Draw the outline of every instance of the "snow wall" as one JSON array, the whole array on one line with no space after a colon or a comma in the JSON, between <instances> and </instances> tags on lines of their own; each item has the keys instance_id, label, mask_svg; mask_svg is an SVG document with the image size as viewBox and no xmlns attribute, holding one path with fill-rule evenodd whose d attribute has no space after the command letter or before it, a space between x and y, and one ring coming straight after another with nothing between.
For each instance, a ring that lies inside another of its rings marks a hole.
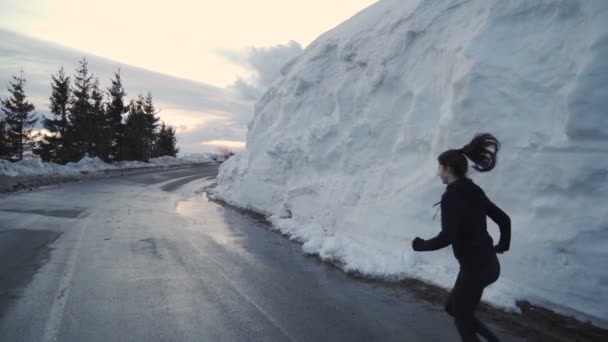
<instances>
[{"instance_id":1,"label":"snow wall","mask_svg":"<svg viewBox=\"0 0 608 342\"><path fill-rule=\"evenodd\" d=\"M283 67L282 76L257 104L247 137L247 149L222 164L214 196L233 204L265 213L281 232L302 242L304 251L343 265L345 270L386 279L413 277L451 288L458 269L450 249L427 253L414 253L410 247L413 237L431 238L441 230L432 205L439 200L445 186L438 180L436 158L445 149L462 147L478 132L491 132L502 141L497 168L489 173L470 172L470 177L484 188L488 196L512 217L512 249L501 257L502 277L485 291L484 300L512 310L519 298L607 326L608 314L608 132L608 1L561 0L463 1L435 0L382 0L315 40L300 56ZM499 229L489 220L489 229L496 242Z\"/></svg>"}]
</instances>

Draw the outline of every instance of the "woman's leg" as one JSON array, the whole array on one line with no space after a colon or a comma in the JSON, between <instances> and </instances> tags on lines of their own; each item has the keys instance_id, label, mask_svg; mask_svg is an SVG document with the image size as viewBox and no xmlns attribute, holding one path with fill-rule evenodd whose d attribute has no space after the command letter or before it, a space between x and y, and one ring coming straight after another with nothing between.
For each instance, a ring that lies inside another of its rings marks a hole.
<instances>
[{"instance_id":1,"label":"woman's leg","mask_svg":"<svg viewBox=\"0 0 608 342\"><path fill-rule=\"evenodd\" d=\"M454 316L455 324L463 342L476 342L480 341L477 335L477 331L476 320L474 314L475 309L481 298L483 287L477 279L475 279L474 274L467 274L461 269L451 294L451 307Z\"/></svg>"},{"instance_id":2,"label":"woman's leg","mask_svg":"<svg viewBox=\"0 0 608 342\"><path fill-rule=\"evenodd\" d=\"M498 337L484 324L478 319L474 316L474 329L476 333L484 337L487 341L492 342L499 342ZM454 317L454 299L453 291L451 291L445 306L445 310L450 316Z\"/></svg>"},{"instance_id":3,"label":"woman's leg","mask_svg":"<svg viewBox=\"0 0 608 342\"><path fill-rule=\"evenodd\" d=\"M500 274L500 265L496 256L491 262L487 270L487 277L485 280L484 288L497 280ZM478 319L474 317L475 323L475 328L478 334L484 337L487 341L492 342L499 342L499 338L485 325ZM482 293L483 295L483 288Z\"/></svg>"},{"instance_id":4,"label":"woman's leg","mask_svg":"<svg viewBox=\"0 0 608 342\"><path fill-rule=\"evenodd\" d=\"M466 271L461 268L453 288L448 298L445 308L446 312L455 319L456 326L463 341L480 341L476 334L483 336L487 341L494 342L499 341L498 337L484 324L474 316L474 312L480 301L485 287L498 279L500 272L500 266L496 257L484 266L468 268Z\"/></svg>"},{"instance_id":5,"label":"woman's leg","mask_svg":"<svg viewBox=\"0 0 608 342\"><path fill-rule=\"evenodd\" d=\"M474 318L475 329L478 334L482 336L489 342L498 342L500 341L498 337L484 324L479 320L476 318Z\"/></svg>"}]
</instances>

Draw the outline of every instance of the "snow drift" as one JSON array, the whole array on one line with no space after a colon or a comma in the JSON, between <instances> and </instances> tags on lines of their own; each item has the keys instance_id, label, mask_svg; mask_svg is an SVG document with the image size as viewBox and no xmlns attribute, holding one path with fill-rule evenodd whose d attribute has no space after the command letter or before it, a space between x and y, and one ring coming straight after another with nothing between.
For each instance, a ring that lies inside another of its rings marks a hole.
<instances>
[{"instance_id":1,"label":"snow drift","mask_svg":"<svg viewBox=\"0 0 608 342\"><path fill-rule=\"evenodd\" d=\"M282 76L256 105L254 120L250 123L246 150L222 164L214 196L233 204L266 213L278 230L302 242L305 251L339 263L347 270L384 278L416 277L450 288L458 269L449 249L430 253L413 253L409 245L415 236L430 238L439 231L439 220L431 220L444 187L436 176L436 156L446 149L463 147L477 132L492 132L503 144L497 168L489 174L470 173L472 178L484 188L489 197L511 215L513 226L511 251L501 257L502 277L484 293L484 300L512 309L517 299L524 299L604 325L608 322L608 214L604 205L608 192L608 2L573 0L456 1L440 0L382 0L317 39L299 57L283 67ZM499 230L491 223L488 227L496 242Z\"/></svg>"}]
</instances>

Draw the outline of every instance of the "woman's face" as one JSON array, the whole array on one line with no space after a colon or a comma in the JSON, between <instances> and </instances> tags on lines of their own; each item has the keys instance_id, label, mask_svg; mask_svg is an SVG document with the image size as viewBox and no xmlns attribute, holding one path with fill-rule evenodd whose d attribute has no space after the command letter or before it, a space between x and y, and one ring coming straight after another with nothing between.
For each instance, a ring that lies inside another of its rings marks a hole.
<instances>
[{"instance_id":1,"label":"woman's face","mask_svg":"<svg viewBox=\"0 0 608 342\"><path fill-rule=\"evenodd\" d=\"M450 179L451 171L450 173L450 168L442 165L440 164L438 164L438 175L444 184L448 184L448 180Z\"/></svg>"}]
</instances>

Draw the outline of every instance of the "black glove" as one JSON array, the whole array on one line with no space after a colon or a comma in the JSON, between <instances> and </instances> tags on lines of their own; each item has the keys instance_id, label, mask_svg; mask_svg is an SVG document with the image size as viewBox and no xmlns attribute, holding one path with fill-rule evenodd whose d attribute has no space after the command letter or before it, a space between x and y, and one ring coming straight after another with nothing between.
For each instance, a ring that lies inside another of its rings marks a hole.
<instances>
[{"instance_id":1,"label":"black glove","mask_svg":"<svg viewBox=\"0 0 608 342\"><path fill-rule=\"evenodd\" d=\"M412 249L415 251L422 251L424 246L424 243L425 241L419 237L416 237L412 242Z\"/></svg>"},{"instance_id":2,"label":"black glove","mask_svg":"<svg viewBox=\"0 0 608 342\"><path fill-rule=\"evenodd\" d=\"M496 253L501 254L509 250L510 249L506 246L500 244L496 244L498 245L494 246L494 249Z\"/></svg>"}]
</instances>

